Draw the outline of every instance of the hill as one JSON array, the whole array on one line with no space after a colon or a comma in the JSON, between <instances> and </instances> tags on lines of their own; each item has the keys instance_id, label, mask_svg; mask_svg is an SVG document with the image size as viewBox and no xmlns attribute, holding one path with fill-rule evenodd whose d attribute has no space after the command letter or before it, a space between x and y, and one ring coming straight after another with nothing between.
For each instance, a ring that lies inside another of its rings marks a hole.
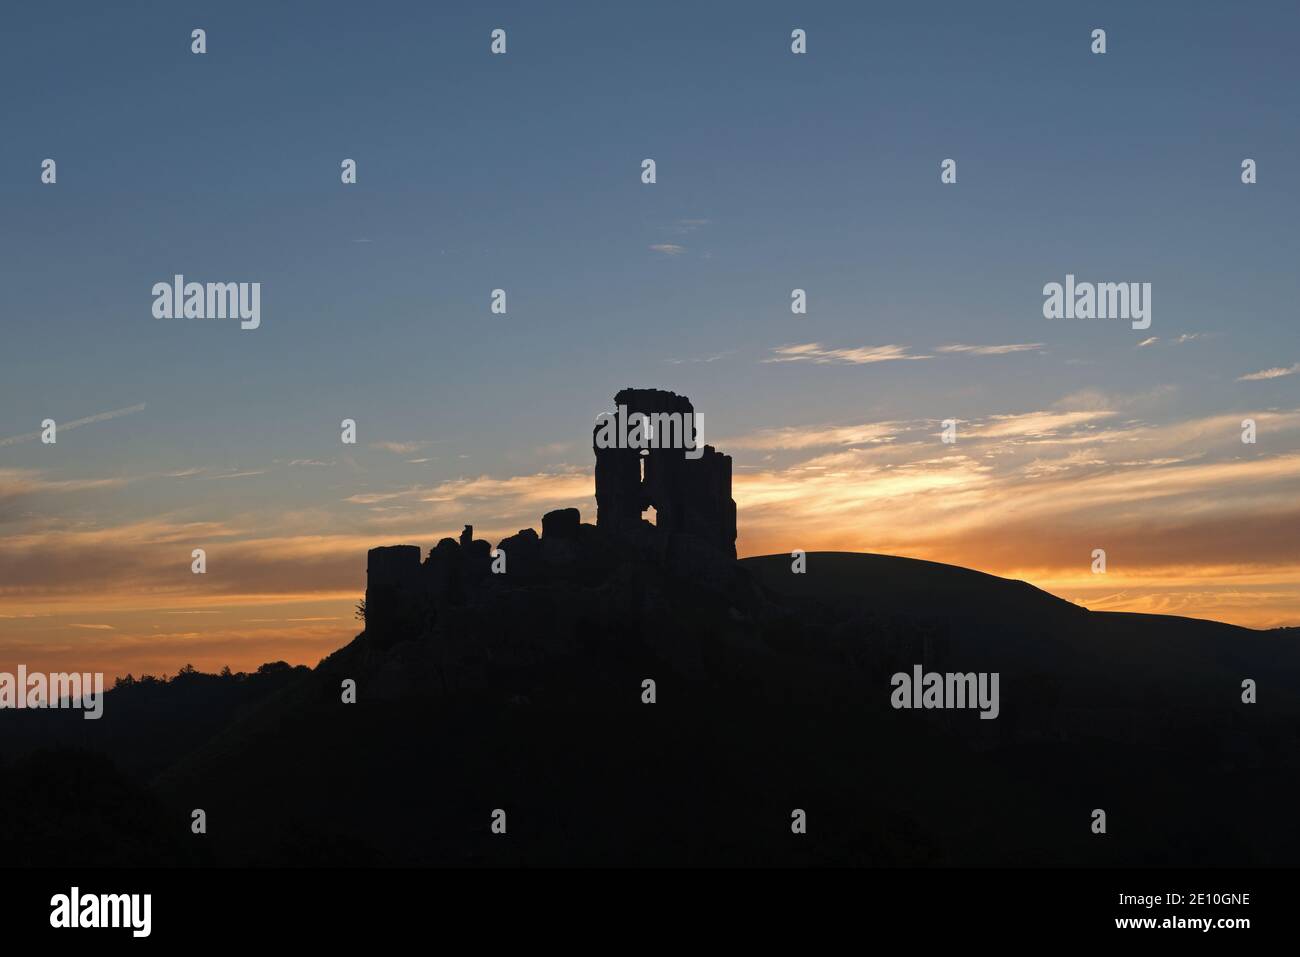
<instances>
[{"instance_id":1,"label":"hill","mask_svg":"<svg viewBox=\"0 0 1300 957\"><path fill-rule=\"evenodd\" d=\"M805 575L791 574L789 556L754 557L704 575L652 557L629 556L574 577L489 577L465 588L422 627L398 634L368 630L313 669L271 668L257 685L194 675L149 690L115 688L98 723L75 721L76 731L75 752L32 752L11 734L3 790L0 840L78 862L94 856L137 863L483 865L565 864L734 865L1269 865L1300 861L1300 844L1289 822L1297 785L1300 667L1294 636L1189 619L1090 612L1027 585L957 567L879 555L811 553ZM893 675L924 671L999 674L997 717L984 720L977 709L894 708ZM207 835L188 832L195 807L207 814ZM1258 681L1258 704L1242 703L1241 681ZM507 812L507 835L489 830L494 809ZM1096 807L1108 814L1105 836L1089 829ZM807 813L807 834L790 831L795 808ZM344 681L356 682L356 704L343 704ZM654 681L655 702L645 704L646 678Z\"/></svg>"},{"instance_id":2,"label":"hill","mask_svg":"<svg viewBox=\"0 0 1300 957\"><path fill-rule=\"evenodd\" d=\"M1291 637L1187 619L1092 613L1026 585L955 567L884 556L813 553L805 576L791 575L786 556L745 560L738 566L756 589L752 604L649 564L588 589L497 588L427 634L378 649L365 634L165 773L153 788L179 819L201 805L220 832L220 859L266 863L355 862L414 864L852 864L879 865L1282 864L1300 859L1289 815L1297 778L1297 653ZM997 671L1001 677L1001 713L985 721L974 710L896 710L890 706L891 676L919 665L939 671ZM508 837L490 834L490 812L507 811ZM1241 680L1259 681L1259 704L1241 702ZM344 678L357 681L358 704L339 703ZM1089 830L1095 807L1108 813L1107 835ZM791 834L791 812L808 814L808 834ZM642 703L644 678L656 680L656 703Z\"/></svg>"}]
</instances>

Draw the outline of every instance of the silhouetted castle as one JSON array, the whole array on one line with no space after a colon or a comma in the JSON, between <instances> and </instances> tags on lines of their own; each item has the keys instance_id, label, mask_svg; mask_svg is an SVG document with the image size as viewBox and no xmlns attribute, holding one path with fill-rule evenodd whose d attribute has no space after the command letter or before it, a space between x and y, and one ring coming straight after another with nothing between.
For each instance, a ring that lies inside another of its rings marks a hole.
<instances>
[{"instance_id":1,"label":"silhouetted castle","mask_svg":"<svg viewBox=\"0 0 1300 957\"><path fill-rule=\"evenodd\" d=\"M657 514L656 527L662 536L690 535L735 558L736 507L731 495L731 458L706 445L700 457L691 459L682 447L651 449L642 454L636 448L600 448L595 439L601 430L599 425L593 432L598 527L618 533L637 532L645 522L641 515L652 506ZM677 415L693 422L696 413L689 399L668 391L649 389L624 389L615 396L616 406L631 416Z\"/></svg>"},{"instance_id":2,"label":"silhouetted castle","mask_svg":"<svg viewBox=\"0 0 1300 957\"><path fill-rule=\"evenodd\" d=\"M464 605L473 593L559 583L596 587L629 563L648 563L723 589L736 580L736 506L731 494L731 458L706 445L701 449L681 447L604 447L597 440L602 427L593 430L597 524L582 524L578 508L557 509L542 516L542 535L530 527L502 540L494 550L486 540L474 539L472 525L466 525L459 539L443 538L422 562L419 547L410 544L369 549L365 604L366 630L381 646L429 632L445 608ZM658 389L623 389L615 397L616 408L628 417L645 417L662 425L670 415L694 421L695 412L689 398ZM654 524L642 517L651 507L656 511Z\"/></svg>"}]
</instances>

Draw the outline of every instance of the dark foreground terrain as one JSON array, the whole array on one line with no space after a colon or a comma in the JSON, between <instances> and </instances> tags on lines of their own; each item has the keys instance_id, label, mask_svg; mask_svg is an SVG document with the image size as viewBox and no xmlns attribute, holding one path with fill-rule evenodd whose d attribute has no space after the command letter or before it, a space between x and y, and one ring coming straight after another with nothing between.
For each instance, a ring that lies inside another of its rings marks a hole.
<instances>
[{"instance_id":1,"label":"dark foreground terrain","mask_svg":"<svg viewBox=\"0 0 1300 957\"><path fill-rule=\"evenodd\" d=\"M0 718L0 860L7 865L111 864L656 865L1297 865L1300 831L1293 825L1300 780L1300 656L1295 628L1263 632L1191 619L1089 612L1026 585L951 566L875 555L811 553L805 575L792 575L787 555L744 560L727 583L678 578L654 563L623 567L600 582L485 587L416 633L361 636L311 669L274 665L244 676L189 675L111 690L101 721L83 721L77 712L8 712ZM1000 673L1000 716L980 721L977 710L893 710L890 677L917 664L928 670ZM1240 685L1248 677L1258 682L1258 704L1243 704ZM807 834L791 834L791 812L807 811ZM190 833L194 808L207 814L207 834ZM1107 834L1090 831L1095 808L1107 812ZM506 812L507 834L491 833L493 809ZM344 679L356 681L357 704L341 703ZM644 679L655 681L656 703L642 703Z\"/></svg>"}]
</instances>

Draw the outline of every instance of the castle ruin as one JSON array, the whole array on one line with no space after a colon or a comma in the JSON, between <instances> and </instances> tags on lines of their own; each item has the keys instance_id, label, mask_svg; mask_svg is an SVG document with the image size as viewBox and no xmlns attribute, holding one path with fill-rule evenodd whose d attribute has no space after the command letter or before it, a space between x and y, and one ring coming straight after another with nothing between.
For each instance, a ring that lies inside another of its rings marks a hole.
<instances>
[{"instance_id":1,"label":"castle ruin","mask_svg":"<svg viewBox=\"0 0 1300 957\"><path fill-rule=\"evenodd\" d=\"M701 448L667 447L604 447L596 441L599 429L594 430L596 525L583 524L576 508L558 509L543 515L541 536L530 527L502 540L494 550L488 541L474 538L472 526L466 525L459 539L442 538L422 562L417 545L375 547L368 552L365 610L366 631L382 645L427 632L447 605L463 605L469 596L493 585L531 585L559 581L595 585L626 562L652 562L702 579L735 570L736 507L731 495L731 458L706 445ZM614 402L630 416L651 417L676 414L696 417L690 400L671 391L627 388L617 393ZM652 508L656 511L653 524L643 517ZM493 574L494 562L504 568L505 575Z\"/></svg>"}]
</instances>

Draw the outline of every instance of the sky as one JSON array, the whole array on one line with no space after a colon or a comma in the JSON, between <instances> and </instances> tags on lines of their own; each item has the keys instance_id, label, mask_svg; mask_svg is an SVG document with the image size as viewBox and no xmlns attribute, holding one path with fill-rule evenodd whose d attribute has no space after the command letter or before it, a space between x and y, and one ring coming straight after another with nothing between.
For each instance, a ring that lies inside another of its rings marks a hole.
<instances>
[{"instance_id":1,"label":"sky","mask_svg":"<svg viewBox=\"0 0 1300 957\"><path fill-rule=\"evenodd\" d=\"M133 673L314 662L355 635L368 547L408 542L426 548L469 523L493 542L567 505L594 522L591 423L623 386L669 388L693 399L708 441L733 457L741 555L847 549L928 558L1022 579L1091 608L1181 614L1261 627L1300 624L1300 342L1297 331L1297 113L1296 4L788 3L312 3L30 4L5 12L0 38L0 198L0 667ZM261 323L154 318L152 287L178 273L195 282L261 282ZM1043 287L1070 274L1082 281L1151 283L1151 324L1044 318ZM807 290L808 314L791 314L792 289ZM207 574L191 574L192 549L207 550ZM807 54L790 52L792 29L807 31ZM492 29L506 30L507 53L489 52ZM44 418L60 424L54 445L38 438ZM357 421L357 444L341 443L342 419ZM940 183L940 163L956 159L957 183ZM1256 160L1258 183L1241 183L1242 159ZM507 290L506 315L489 310L494 288ZM191 53L192 29L206 30L207 53ZM1093 29L1106 29L1107 53L1091 53ZM357 183L341 183L340 163L356 160ZM956 443L941 442L943 420L958 420ZM57 161L56 183L41 183L43 159ZM642 159L656 160L656 183L641 182ZM1243 419L1256 420L1257 442L1241 442Z\"/></svg>"}]
</instances>

